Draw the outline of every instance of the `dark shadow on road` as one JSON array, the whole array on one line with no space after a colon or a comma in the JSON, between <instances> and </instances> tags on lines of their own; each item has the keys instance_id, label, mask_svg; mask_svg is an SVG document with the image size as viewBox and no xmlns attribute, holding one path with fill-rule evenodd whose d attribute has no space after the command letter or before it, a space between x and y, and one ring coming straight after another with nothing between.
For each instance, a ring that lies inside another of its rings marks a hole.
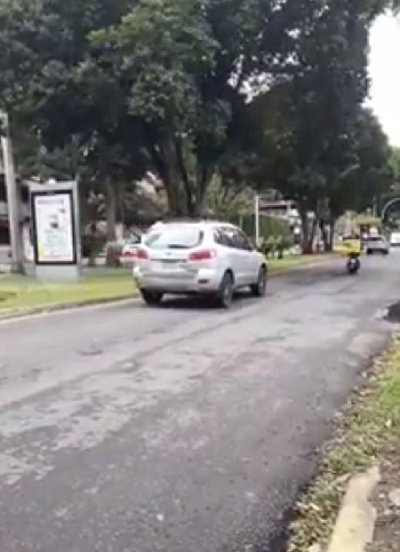
<instances>
[{"instance_id":1,"label":"dark shadow on road","mask_svg":"<svg viewBox=\"0 0 400 552\"><path fill-rule=\"evenodd\" d=\"M400 301L393 304L388 307L387 312L385 318L388 322L396 323L400 323Z\"/></svg>"},{"instance_id":2,"label":"dark shadow on road","mask_svg":"<svg viewBox=\"0 0 400 552\"><path fill-rule=\"evenodd\" d=\"M211 298L202 296L167 296L166 297L157 308L166 310L170 309L174 309L194 311L202 311L213 310L222 312L226 312L226 310L219 307L215 300ZM243 291L235 294L232 306L233 309L253 305L255 300L250 294Z\"/></svg>"}]
</instances>

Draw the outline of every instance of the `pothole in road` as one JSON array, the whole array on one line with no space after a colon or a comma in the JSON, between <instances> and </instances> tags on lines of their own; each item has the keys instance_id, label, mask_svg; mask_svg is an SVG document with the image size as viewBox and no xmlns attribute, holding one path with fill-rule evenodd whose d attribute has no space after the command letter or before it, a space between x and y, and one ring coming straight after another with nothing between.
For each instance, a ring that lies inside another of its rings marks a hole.
<instances>
[{"instance_id":1,"label":"pothole in road","mask_svg":"<svg viewBox=\"0 0 400 552\"><path fill-rule=\"evenodd\" d=\"M103 350L101 348L97 347L92 347L78 351L79 355L84 356L97 356L103 354Z\"/></svg>"},{"instance_id":2,"label":"pothole in road","mask_svg":"<svg viewBox=\"0 0 400 552\"><path fill-rule=\"evenodd\" d=\"M124 373L133 373L138 371L140 367L140 365L138 362L132 361L126 361L122 366L121 368Z\"/></svg>"},{"instance_id":3,"label":"pothole in road","mask_svg":"<svg viewBox=\"0 0 400 552\"><path fill-rule=\"evenodd\" d=\"M400 301L397 302L391 305L386 309L386 313L384 317L384 319L390 322L395 323L400 323Z\"/></svg>"}]
</instances>

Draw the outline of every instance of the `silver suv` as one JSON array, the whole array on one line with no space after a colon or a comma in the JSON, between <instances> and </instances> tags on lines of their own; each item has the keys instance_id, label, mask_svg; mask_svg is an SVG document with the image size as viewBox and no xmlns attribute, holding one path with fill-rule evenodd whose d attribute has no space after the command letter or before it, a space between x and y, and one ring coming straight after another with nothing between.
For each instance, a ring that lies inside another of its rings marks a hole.
<instances>
[{"instance_id":1,"label":"silver suv","mask_svg":"<svg viewBox=\"0 0 400 552\"><path fill-rule=\"evenodd\" d=\"M390 248L388 242L384 236L379 235L373 236L368 236L365 241L365 249L367 254L370 255L374 253L379 253L385 255L389 254Z\"/></svg>"},{"instance_id":2,"label":"silver suv","mask_svg":"<svg viewBox=\"0 0 400 552\"><path fill-rule=\"evenodd\" d=\"M135 252L135 264L133 270L133 276L145 302L150 305L158 304L162 299L164 294L196 294L214 297L222 307L229 307L232 301L233 292L249 286L254 296L263 297L266 289L267 267L265 258L253 245L241 229L228 223L205 221L199 222L182 222L160 223L151 229Z\"/></svg>"}]
</instances>

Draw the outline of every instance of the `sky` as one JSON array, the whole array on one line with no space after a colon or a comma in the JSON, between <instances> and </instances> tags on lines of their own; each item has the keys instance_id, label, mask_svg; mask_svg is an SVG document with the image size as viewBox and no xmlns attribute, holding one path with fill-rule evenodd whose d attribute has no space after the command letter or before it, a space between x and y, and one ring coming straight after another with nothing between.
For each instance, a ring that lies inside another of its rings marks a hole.
<instances>
[{"instance_id":1,"label":"sky","mask_svg":"<svg viewBox=\"0 0 400 552\"><path fill-rule=\"evenodd\" d=\"M400 50L400 20L388 15L380 17L375 23L371 31L370 40L370 67L371 87L369 104L377 115L388 137L391 144L400 147L400 66L397 55Z\"/></svg>"}]
</instances>

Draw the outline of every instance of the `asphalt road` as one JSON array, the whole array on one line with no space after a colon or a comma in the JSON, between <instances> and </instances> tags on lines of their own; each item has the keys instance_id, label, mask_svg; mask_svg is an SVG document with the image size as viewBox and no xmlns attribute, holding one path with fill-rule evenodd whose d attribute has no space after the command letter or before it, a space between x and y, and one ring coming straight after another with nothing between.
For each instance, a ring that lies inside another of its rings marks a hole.
<instances>
[{"instance_id":1,"label":"asphalt road","mask_svg":"<svg viewBox=\"0 0 400 552\"><path fill-rule=\"evenodd\" d=\"M382 309L400 298L400 251L387 258L367 258L359 277L346 276L341 262L271 279L268 297L261 301L241 297L230 312L206 309L193 302L172 301L159 309L149 309L136 302L10 322L0 324L0 551L7 552L249 552L277 550L274 540L283 527L283 519L302 485L308 481L315 468L318 447L329 433L334 414L358 382L370 356L382 347L392 327L381 319Z\"/></svg>"}]
</instances>

